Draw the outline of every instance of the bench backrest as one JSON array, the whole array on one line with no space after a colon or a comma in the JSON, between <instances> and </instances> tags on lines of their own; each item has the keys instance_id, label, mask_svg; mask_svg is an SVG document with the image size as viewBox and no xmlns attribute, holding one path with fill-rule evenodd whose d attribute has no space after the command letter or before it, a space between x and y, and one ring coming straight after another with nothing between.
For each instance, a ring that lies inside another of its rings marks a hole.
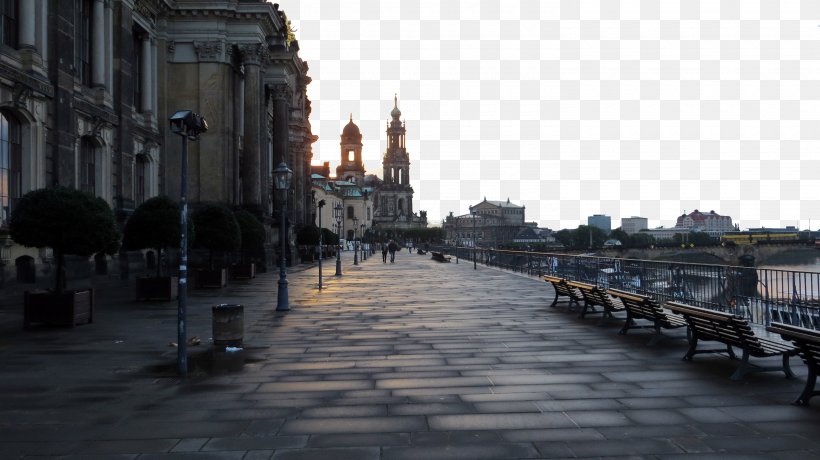
<instances>
[{"instance_id":1,"label":"bench backrest","mask_svg":"<svg viewBox=\"0 0 820 460\"><path fill-rule=\"evenodd\" d=\"M630 293L614 289L609 289L607 293L621 300L625 307L630 313L631 317L665 321L666 315L661 306L657 301L650 297L638 294Z\"/></svg>"},{"instance_id":2,"label":"bench backrest","mask_svg":"<svg viewBox=\"0 0 820 460\"><path fill-rule=\"evenodd\" d=\"M607 307L611 307L619 309L624 308L618 305L617 305L614 299L610 297L606 290L604 290L595 285L576 281L571 281L567 283L572 287L577 288L582 294L587 302L597 305L601 305Z\"/></svg>"},{"instance_id":3,"label":"bench backrest","mask_svg":"<svg viewBox=\"0 0 820 460\"><path fill-rule=\"evenodd\" d=\"M792 341L800 346L801 354L805 360L812 360L815 362L820 362L820 331L782 323L773 322L767 328L768 331L775 333L780 334L783 339ZM810 356L805 356L807 354Z\"/></svg>"},{"instance_id":4,"label":"bench backrest","mask_svg":"<svg viewBox=\"0 0 820 460\"><path fill-rule=\"evenodd\" d=\"M744 349L755 355L764 351L759 339L752 330L748 320L740 316L671 301L666 303L667 307L674 312L681 314L686 318L690 328L698 337L707 340L715 340Z\"/></svg>"}]
</instances>

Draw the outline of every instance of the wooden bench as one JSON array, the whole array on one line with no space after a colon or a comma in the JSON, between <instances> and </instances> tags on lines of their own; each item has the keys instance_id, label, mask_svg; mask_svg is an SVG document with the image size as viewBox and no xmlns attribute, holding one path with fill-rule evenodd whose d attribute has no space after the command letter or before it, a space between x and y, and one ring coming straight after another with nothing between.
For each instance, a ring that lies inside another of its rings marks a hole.
<instances>
[{"instance_id":1,"label":"wooden bench","mask_svg":"<svg viewBox=\"0 0 820 460\"><path fill-rule=\"evenodd\" d=\"M559 297L569 297L568 309L573 305L571 304L579 305L583 298L582 293L576 289L569 286L566 279L549 275L545 275L544 280L552 285L555 292L555 297L550 307L555 307L559 301Z\"/></svg>"},{"instance_id":2,"label":"wooden bench","mask_svg":"<svg viewBox=\"0 0 820 460\"><path fill-rule=\"evenodd\" d=\"M676 313L683 315L689 327L689 348L682 360L690 361L695 354L720 352L726 351L731 359L737 358L731 347L739 347L743 353L741 363L731 377L732 380L741 380L747 373L767 371L783 371L788 379L794 376L789 366L789 357L797 354L798 349L793 346L759 337L755 334L747 320L740 316L675 302L667 302L666 307ZM775 367L766 367L756 366L749 363L749 356L761 358L778 356L782 356L782 365ZM697 350L697 344L701 341L716 341L726 345L726 350L720 349Z\"/></svg>"},{"instance_id":3,"label":"wooden bench","mask_svg":"<svg viewBox=\"0 0 820 460\"><path fill-rule=\"evenodd\" d=\"M648 328L653 328L655 333L648 345L654 345L667 336L662 333L662 329L674 329L688 326L686 320L680 316L667 311L662 307L658 301L651 297L619 290L615 289L609 289L608 293L614 297L619 299L626 309L627 315L626 323L618 334L626 335L629 329ZM639 325L634 321L637 319L646 320L652 323L647 325Z\"/></svg>"},{"instance_id":4,"label":"wooden bench","mask_svg":"<svg viewBox=\"0 0 820 460\"><path fill-rule=\"evenodd\" d=\"M577 281L568 281L567 284L581 292L584 300L584 305L578 317L584 318L586 314L593 314L602 313L601 323L602 323L608 318L614 318L613 313L625 311L623 304L618 300L613 298L604 290L594 285ZM602 310L595 310L594 306L601 306Z\"/></svg>"},{"instance_id":5,"label":"wooden bench","mask_svg":"<svg viewBox=\"0 0 820 460\"><path fill-rule=\"evenodd\" d=\"M452 257L444 256L444 253L431 251L431 258L439 262L450 262L451 258Z\"/></svg>"},{"instance_id":6,"label":"wooden bench","mask_svg":"<svg viewBox=\"0 0 820 460\"><path fill-rule=\"evenodd\" d=\"M779 334L784 340L788 340L794 343L798 348L798 353L806 364L809 372L804 390L794 403L798 405L808 405L811 398L820 394L820 391L815 390L816 381L820 364L820 331L782 323L773 322L767 329L768 331Z\"/></svg>"}]
</instances>

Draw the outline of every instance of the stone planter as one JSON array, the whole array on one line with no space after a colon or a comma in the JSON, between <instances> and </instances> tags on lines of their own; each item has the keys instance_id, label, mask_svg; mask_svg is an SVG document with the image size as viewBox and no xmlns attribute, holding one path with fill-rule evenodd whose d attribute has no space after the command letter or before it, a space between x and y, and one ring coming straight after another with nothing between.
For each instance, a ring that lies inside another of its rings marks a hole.
<instances>
[{"instance_id":1,"label":"stone planter","mask_svg":"<svg viewBox=\"0 0 820 460\"><path fill-rule=\"evenodd\" d=\"M24 296L24 328L29 329L33 322L49 325L73 327L78 324L93 323L94 292L92 288L83 290L71 290L58 293L47 291L25 291Z\"/></svg>"},{"instance_id":2,"label":"stone planter","mask_svg":"<svg viewBox=\"0 0 820 460\"><path fill-rule=\"evenodd\" d=\"M137 300L172 300L177 298L178 294L178 277L173 276L171 277L144 277L136 279L136 296Z\"/></svg>"},{"instance_id":3,"label":"stone planter","mask_svg":"<svg viewBox=\"0 0 820 460\"><path fill-rule=\"evenodd\" d=\"M197 287L202 288L221 288L227 286L227 271L224 267L220 269L203 269L197 270Z\"/></svg>"}]
</instances>

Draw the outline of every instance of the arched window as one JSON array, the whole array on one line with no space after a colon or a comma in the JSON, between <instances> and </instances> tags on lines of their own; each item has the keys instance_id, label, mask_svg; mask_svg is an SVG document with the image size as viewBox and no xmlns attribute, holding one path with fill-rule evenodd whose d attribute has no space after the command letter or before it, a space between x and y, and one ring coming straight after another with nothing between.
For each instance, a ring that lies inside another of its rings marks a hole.
<instances>
[{"instance_id":1,"label":"arched window","mask_svg":"<svg viewBox=\"0 0 820 460\"><path fill-rule=\"evenodd\" d=\"M79 189L96 196L97 192L96 185L96 148L92 142L88 137L82 137L80 144L79 173Z\"/></svg>"},{"instance_id":2,"label":"arched window","mask_svg":"<svg viewBox=\"0 0 820 460\"><path fill-rule=\"evenodd\" d=\"M347 217L348 219L352 219L355 217L355 213L354 208L353 206L348 206L347 209Z\"/></svg>"},{"instance_id":3,"label":"arched window","mask_svg":"<svg viewBox=\"0 0 820 460\"><path fill-rule=\"evenodd\" d=\"M2 0L0 3L0 28L3 28L0 32L0 39L4 45L17 49L19 45L18 36L19 4L19 0Z\"/></svg>"},{"instance_id":4,"label":"arched window","mask_svg":"<svg viewBox=\"0 0 820 460\"><path fill-rule=\"evenodd\" d=\"M19 121L9 114L0 111L0 224L6 225L18 200L22 194L22 168L21 127Z\"/></svg>"},{"instance_id":5,"label":"arched window","mask_svg":"<svg viewBox=\"0 0 820 460\"><path fill-rule=\"evenodd\" d=\"M146 200L147 196L147 187L146 178L149 165L145 155L137 155L134 167L134 196L135 206L138 206Z\"/></svg>"},{"instance_id":6,"label":"arched window","mask_svg":"<svg viewBox=\"0 0 820 460\"><path fill-rule=\"evenodd\" d=\"M403 198L399 198L397 202L397 210L399 213L403 213L404 211L404 200Z\"/></svg>"}]
</instances>

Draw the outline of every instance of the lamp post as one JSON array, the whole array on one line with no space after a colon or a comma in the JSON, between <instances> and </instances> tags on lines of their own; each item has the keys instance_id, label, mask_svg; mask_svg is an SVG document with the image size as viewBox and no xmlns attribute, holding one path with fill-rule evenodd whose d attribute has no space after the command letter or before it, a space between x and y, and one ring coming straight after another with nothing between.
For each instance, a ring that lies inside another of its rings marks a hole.
<instances>
[{"instance_id":1,"label":"lamp post","mask_svg":"<svg viewBox=\"0 0 820 460\"><path fill-rule=\"evenodd\" d=\"M360 234L361 250L362 256L362 261L366 260L367 258L364 242L365 228L366 226L363 222L360 226L361 230Z\"/></svg>"},{"instance_id":2,"label":"lamp post","mask_svg":"<svg viewBox=\"0 0 820 460\"><path fill-rule=\"evenodd\" d=\"M322 208L323 208L325 204L325 200L320 200L317 205L318 206L319 226L320 237L319 242L319 260L318 264L319 272L319 282L318 287L320 290L323 288L322 283L323 281L322 276L323 242L322 212Z\"/></svg>"},{"instance_id":3,"label":"lamp post","mask_svg":"<svg viewBox=\"0 0 820 460\"><path fill-rule=\"evenodd\" d=\"M286 258L285 253L287 249L287 226L286 222L287 200L287 194L293 173L283 161L279 165L273 172L274 186L281 199L281 209L280 232L281 245L280 264L280 277L278 282L277 311L289 311L288 298L288 282L286 278Z\"/></svg>"},{"instance_id":4,"label":"lamp post","mask_svg":"<svg viewBox=\"0 0 820 460\"><path fill-rule=\"evenodd\" d=\"M341 236L342 228L343 206L338 202L334 208L334 216L336 220L337 224L337 235L339 239L339 244L337 244L336 261L336 271L335 276L342 276L341 255Z\"/></svg>"},{"instance_id":5,"label":"lamp post","mask_svg":"<svg viewBox=\"0 0 820 460\"><path fill-rule=\"evenodd\" d=\"M476 226L477 212L470 208L471 213L473 218L473 254L474 270L477 270L476 255L477 244L476 237Z\"/></svg>"},{"instance_id":6,"label":"lamp post","mask_svg":"<svg viewBox=\"0 0 820 460\"><path fill-rule=\"evenodd\" d=\"M171 132L180 135L182 139L181 166L180 173L181 177L180 200L180 256L178 290L177 356L178 374L184 378L187 374L187 262L188 258L187 251L187 149L188 140L194 141L199 139L199 135L209 129L205 118L189 110L182 110L174 113L169 119Z\"/></svg>"},{"instance_id":7,"label":"lamp post","mask_svg":"<svg viewBox=\"0 0 820 460\"><path fill-rule=\"evenodd\" d=\"M358 218L354 216L352 220L353 220L353 229L354 251L354 265L358 265L358 243L356 240L356 235L358 228Z\"/></svg>"}]
</instances>

